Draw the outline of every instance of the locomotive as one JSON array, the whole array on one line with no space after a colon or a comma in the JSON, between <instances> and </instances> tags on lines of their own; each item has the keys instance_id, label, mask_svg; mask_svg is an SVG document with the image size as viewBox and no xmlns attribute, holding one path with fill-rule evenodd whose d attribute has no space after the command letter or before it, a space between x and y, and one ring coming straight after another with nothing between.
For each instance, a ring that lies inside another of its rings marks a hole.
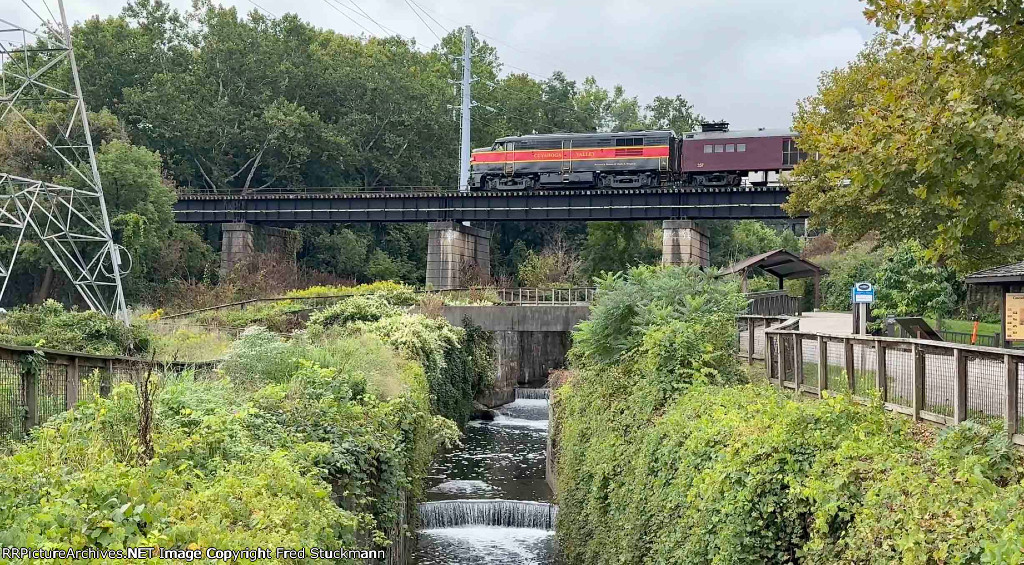
<instances>
[{"instance_id":1,"label":"locomotive","mask_svg":"<svg viewBox=\"0 0 1024 565\"><path fill-rule=\"evenodd\" d=\"M471 158L470 188L480 190L529 190L539 188L645 188L677 183L695 186L765 186L781 183L797 163L808 157L795 143L796 134L788 130L729 131L727 123L703 123L701 131L685 133L681 138L671 131L637 131L606 133L560 134L539 134L499 138L490 148L474 149Z\"/></svg>"}]
</instances>

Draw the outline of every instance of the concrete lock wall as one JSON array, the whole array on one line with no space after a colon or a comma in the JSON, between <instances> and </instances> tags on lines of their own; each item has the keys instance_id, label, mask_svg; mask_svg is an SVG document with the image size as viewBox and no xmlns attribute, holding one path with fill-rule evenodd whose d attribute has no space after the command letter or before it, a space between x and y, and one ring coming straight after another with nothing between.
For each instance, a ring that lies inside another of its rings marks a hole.
<instances>
[{"instance_id":1,"label":"concrete lock wall","mask_svg":"<svg viewBox=\"0 0 1024 565\"><path fill-rule=\"evenodd\" d=\"M516 386L535 388L546 384L549 370L564 367L570 344L570 333L577 324L589 317L589 306L445 306L442 313L451 324L462 327L464 318L485 330L494 332L497 361L493 388L476 400L487 407L496 407L513 401Z\"/></svg>"},{"instance_id":2,"label":"concrete lock wall","mask_svg":"<svg viewBox=\"0 0 1024 565\"><path fill-rule=\"evenodd\" d=\"M707 231L692 220L664 220L663 228L662 265L676 266L685 265L692 265L700 267L710 267L710 244Z\"/></svg>"},{"instance_id":3,"label":"concrete lock wall","mask_svg":"<svg viewBox=\"0 0 1024 565\"><path fill-rule=\"evenodd\" d=\"M476 271L476 279L487 279L490 275L490 231L453 222L430 222L428 226L428 244L426 274L426 285L438 289L459 288L465 284L464 278Z\"/></svg>"}]
</instances>

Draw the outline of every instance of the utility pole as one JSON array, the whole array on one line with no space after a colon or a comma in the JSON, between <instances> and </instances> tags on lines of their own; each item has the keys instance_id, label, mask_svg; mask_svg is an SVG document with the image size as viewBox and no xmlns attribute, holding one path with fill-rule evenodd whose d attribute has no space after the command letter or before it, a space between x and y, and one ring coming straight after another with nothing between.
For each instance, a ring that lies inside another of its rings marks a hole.
<instances>
[{"instance_id":1,"label":"utility pole","mask_svg":"<svg viewBox=\"0 0 1024 565\"><path fill-rule=\"evenodd\" d=\"M469 192L469 180L471 149L470 129L471 125L471 90L472 74L471 67L472 45L472 30L467 24L464 28L464 42L463 65L461 120L461 143L459 181L459 192Z\"/></svg>"}]
</instances>

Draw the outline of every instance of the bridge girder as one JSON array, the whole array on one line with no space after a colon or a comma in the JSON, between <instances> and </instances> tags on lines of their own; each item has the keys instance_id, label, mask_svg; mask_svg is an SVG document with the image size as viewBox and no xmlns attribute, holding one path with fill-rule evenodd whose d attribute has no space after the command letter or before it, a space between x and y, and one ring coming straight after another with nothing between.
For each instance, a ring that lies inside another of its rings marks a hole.
<instances>
[{"instance_id":1,"label":"bridge girder","mask_svg":"<svg viewBox=\"0 0 1024 565\"><path fill-rule=\"evenodd\" d=\"M780 187L765 188L686 188L587 190L452 193L438 192L308 193L280 193L237 195L181 195L174 208L176 221L184 223L214 223L243 222L260 224L471 221L604 221L688 219L790 219L780 206L788 199L789 191Z\"/></svg>"}]
</instances>

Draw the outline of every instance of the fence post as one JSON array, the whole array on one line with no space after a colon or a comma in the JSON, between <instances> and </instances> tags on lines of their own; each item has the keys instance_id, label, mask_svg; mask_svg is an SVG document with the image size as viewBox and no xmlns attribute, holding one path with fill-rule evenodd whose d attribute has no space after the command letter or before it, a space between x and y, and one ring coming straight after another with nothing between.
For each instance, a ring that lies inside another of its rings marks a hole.
<instances>
[{"instance_id":1,"label":"fence post","mask_svg":"<svg viewBox=\"0 0 1024 565\"><path fill-rule=\"evenodd\" d=\"M100 392L100 396L104 398L109 398L112 387L113 377L113 359L106 359L106 376L101 375L99 384Z\"/></svg>"},{"instance_id":2,"label":"fence post","mask_svg":"<svg viewBox=\"0 0 1024 565\"><path fill-rule=\"evenodd\" d=\"M21 363L21 386L23 406L25 407L25 412L23 422L23 432L26 437L30 430L38 424L39 417L38 410L38 376L32 370L32 364ZM29 353L24 353L19 357L19 361L24 359L28 355L35 355L30 351Z\"/></svg>"},{"instance_id":3,"label":"fence post","mask_svg":"<svg viewBox=\"0 0 1024 565\"><path fill-rule=\"evenodd\" d=\"M918 343L912 344L913 369L913 381L914 385L912 405L913 405L913 416L915 421L920 421L920 413L923 408L925 391L925 356Z\"/></svg>"},{"instance_id":4,"label":"fence post","mask_svg":"<svg viewBox=\"0 0 1024 565\"><path fill-rule=\"evenodd\" d=\"M748 329L747 344L748 349L747 354L747 364L752 366L754 357L755 331L755 323L753 318L747 318L747 325Z\"/></svg>"},{"instance_id":5,"label":"fence post","mask_svg":"<svg viewBox=\"0 0 1024 565\"><path fill-rule=\"evenodd\" d=\"M882 403L888 402L888 389L886 357L886 349L882 340L875 341L876 363L876 387L879 392Z\"/></svg>"},{"instance_id":6,"label":"fence post","mask_svg":"<svg viewBox=\"0 0 1024 565\"><path fill-rule=\"evenodd\" d=\"M801 394L801 390L804 380L803 360L802 349L802 343L803 339L801 335L797 334L793 334L794 342L794 379L795 391L798 396Z\"/></svg>"},{"instance_id":7,"label":"fence post","mask_svg":"<svg viewBox=\"0 0 1024 565\"><path fill-rule=\"evenodd\" d=\"M956 377L954 383L954 422L959 423L967 420L967 357L964 351L960 349L954 349L954 364L956 373Z\"/></svg>"},{"instance_id":8,"label":"fence post","mask_svg":"<svg viewBox=\"0 0 1024 565\"><path fill-rule=\"evenodd\" d=\"M823 337L818 335L818 356L819 354L818 364L819 398L824 397L824 392L828 390L829 385L828 366L828 341Z\"/></svg>"},{"instance_id":9,"label":"fence post","mask_svg":"<svg viewBox=\"0 0 1024 565\"><path fill-rule=\"evenodd\" d=\"M1006 428L1011 440L1018 430L1019 417L1018 396L1018 372L1016 359L1007 353L1004 358L1006 377Z\"/></svg>"},{"instance_id":10,"label":"fence post","mask_svg":"<svg viewBox=\"0 0 1024 565\"><path fill-rule=\"evenodd\" d=\"M787 363L792 360L786 355L785 348L785 336L781 334L778 337L778 344L777 355L779 371L778 385L780 389L784 389L784 384L787 371Z\"/></svg>"},{"instance_id":11,"label":"fence post","mask_svg":"<svg viewBox=\"0 0 1024 565\"><path fill-rule=\"evenodd\" d=\"M772 353L773 349L773 337L767 333L768 327L766 323L765 340L765 353L766 373L770 383L773 379Z\"/></svg>"},{"instance_id":12,"label":"fence post","mask_svg":"<svg viewBox=\"0 0 1024 565\"><path fill-rule=\"evenodd\" d=\"M844 358L845 370L847 374L847 381L849 392L849 394L854 395L855 391L855 370L854 347L853 342L848 338L844 338L843 344L844 348Z\"/></svg>"},{"instance_id":13,"label":"fence post","mask_svg":"<svg viewBox=\"0 0 1024 565\"><path fill-rule=\"evenodd\" d=\"M79 398L80 385L79 366L79 361L77 357L73 357L67 366L67 370L65 387L66 401L65 403L66 409L70 410L76 405Z\"/></svg>"}]
</instances>

